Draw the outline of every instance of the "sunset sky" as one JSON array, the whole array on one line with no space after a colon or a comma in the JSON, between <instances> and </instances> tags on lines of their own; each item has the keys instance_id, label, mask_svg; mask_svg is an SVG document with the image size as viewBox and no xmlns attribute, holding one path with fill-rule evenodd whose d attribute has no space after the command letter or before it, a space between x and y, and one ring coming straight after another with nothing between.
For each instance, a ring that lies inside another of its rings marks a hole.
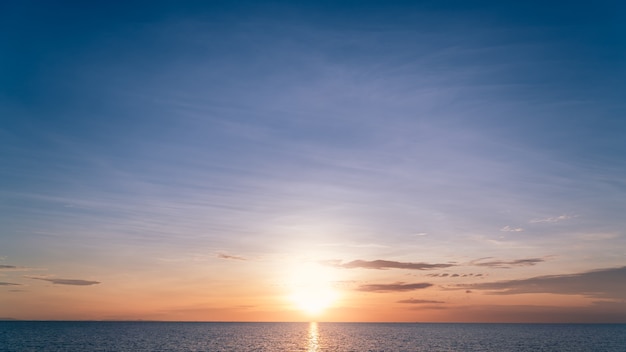
<instances>
[{"instance_id":1,"label":"sunset sky","mask_svg":"<svg viewBox=\"0 0 626 352\"><path fill-rule=\"evenodd\" d=\"M0 318L70 320L297 321L626 322L626 3L619 1L566 2L504 1L4 1L0 8Z\"/></svg>"}]
</instances>

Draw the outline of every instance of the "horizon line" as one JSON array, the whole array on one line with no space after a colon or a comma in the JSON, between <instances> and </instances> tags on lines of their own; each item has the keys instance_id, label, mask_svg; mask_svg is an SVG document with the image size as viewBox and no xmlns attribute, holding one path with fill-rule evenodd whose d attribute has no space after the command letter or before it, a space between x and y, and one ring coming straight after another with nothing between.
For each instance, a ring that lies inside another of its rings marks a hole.
<instances>
[{"instance_id":1,"label":"horizon line","mask_svg":"<svg viewBox=\"0 0 626 352\"><path fill-rule=\"evenodd\" d=\"M476 321L472 322L454 321L439 322L419 321L327 321L221 321L217 320L213 321L209 320L147 320L140 319L126 320L104 320L54 319L27 319L5 318L0 318L0 322L84 322L89 323L93 322L112 323L266 323L289 324L297 323L306 324L314 323L321 324L400 324L539 324L552 325L567 324L572 325L576 324L581 325L600 325L604 324L609 325L625 325L626 321L622 322L512 322L508 321L498 322L482 322Z\"/></svg>"}]
</instances>

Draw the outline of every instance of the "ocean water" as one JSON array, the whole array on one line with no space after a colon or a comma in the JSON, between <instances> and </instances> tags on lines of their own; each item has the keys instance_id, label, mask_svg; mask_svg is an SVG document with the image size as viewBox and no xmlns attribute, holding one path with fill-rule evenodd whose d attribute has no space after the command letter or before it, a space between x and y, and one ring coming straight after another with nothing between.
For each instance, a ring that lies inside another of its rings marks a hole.
<instances>
[{"instance_id":1,"label":"ocean water","mask_svg":"<svg viewBox=\"0 0 626 352\"><path fill-rule=\"evenodd\" d=\"M563 351L626 352L626 324L462 324L396 323L194 323L172 322L43 322L8 321L0 323L0 352L47 351L221 351L329 351L486 351L503 352L510 351Z\"/></svg>"}]
</instances>

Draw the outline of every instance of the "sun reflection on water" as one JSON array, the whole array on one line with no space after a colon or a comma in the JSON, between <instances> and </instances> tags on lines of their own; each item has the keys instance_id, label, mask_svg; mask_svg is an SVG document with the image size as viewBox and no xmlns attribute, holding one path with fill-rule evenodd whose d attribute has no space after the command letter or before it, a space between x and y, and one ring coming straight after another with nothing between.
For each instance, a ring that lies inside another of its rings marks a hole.
<instances>
[{"instance_id":1,"label":"sun reflection on water","mask_svg":"<svg viewBox=\"0 0 626 352\"><path fill-rule=\"evenodd\" d=\"M319 342L319 337L318 326L317 322L310 322L309 326L308 339L308 352L318 352L320 351Z\"/></svg>"}]
</instances>

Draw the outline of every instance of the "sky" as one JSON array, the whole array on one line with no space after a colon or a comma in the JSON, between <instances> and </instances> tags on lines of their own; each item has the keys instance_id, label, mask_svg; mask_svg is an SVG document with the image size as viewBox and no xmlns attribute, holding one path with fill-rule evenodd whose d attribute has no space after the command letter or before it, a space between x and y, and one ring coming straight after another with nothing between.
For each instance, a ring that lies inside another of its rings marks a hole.
<instances>
[{"instance_id":1,"label":"sky","mask_svg":"<svg viewBox=\"0 0 626 352\"><path fill-rule=\"evenodd\" d=\"M127 2L19 1L0 3L0 318L44 320L290 321L525 322L626 322L626 6L618 1L571 2L431 1L338 1L131 1Z\"/></svg>"}]
</instances>

